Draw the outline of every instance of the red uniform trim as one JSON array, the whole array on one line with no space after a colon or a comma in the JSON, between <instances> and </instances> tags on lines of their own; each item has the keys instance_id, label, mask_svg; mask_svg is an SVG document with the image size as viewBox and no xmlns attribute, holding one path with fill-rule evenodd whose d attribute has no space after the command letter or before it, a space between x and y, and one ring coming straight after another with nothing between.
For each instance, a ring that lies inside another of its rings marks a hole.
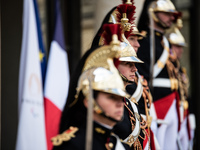
<instances>
[{"instance_id":1,"label":"red uniform trim","mask_svg":"<svg viewBox=\"0 0 200 150\"><path fill-rule=\"evenodd\" d=\"M165 117L172 104L176 97L176 92L173 92L173 93L169 95L154 102L154 105L157 116L158 119L162 119L162 121Z\"/></svg>"},{"instance_id":2,"label":"red uniform trim","mask_svg":"<svg viewBox=\"0 0 200 150\"><path fill-rule=\"evenodd\" d=\"M181 126L181 122L180 109L180 98L178 92L175 92L176 96L176 106L178 118L178 131L180 131Z\"/></svg>"},{"instance_id":3,"label":"red uniform trim","mask_svg":"<svg viewBox=\"0 0 200 150\"><path fill-rule=\"evenodd\" d=\"M148 135L144 136L146 137L143 142L143 147L144 149L147 145L148 141ZM148 129L145 129L146 131L145 135L146 133L149 134L148 131ZM150 144L150 143L149 142L149 144Z\"/></svg>"},{"instance_id":4,"label":"red uniform trim","mask_svg":"<svg viewBox=\"0 0 200 150\"><path fill-rule=\"evenodd\" d=\"M153 134L152 130L150 130L150 137L151 143L150 141L151 145L151 150L156 150L156 148L154 138L154 132Z\"/></svg>"}]
</instances>

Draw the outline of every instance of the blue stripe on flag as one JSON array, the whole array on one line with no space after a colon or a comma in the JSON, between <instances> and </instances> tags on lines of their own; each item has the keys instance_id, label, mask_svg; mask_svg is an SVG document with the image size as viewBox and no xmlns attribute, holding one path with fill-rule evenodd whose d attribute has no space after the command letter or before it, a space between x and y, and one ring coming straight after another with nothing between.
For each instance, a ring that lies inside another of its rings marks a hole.
<instances>
[{"instance_id":1,"label":"blue stripe on flag","mask_svg":"<svg viewBox=\"0 0 200 150\"><path fill-rule=\"evenodd\" d=\"M55 28L54 37L53 39L58 42L61 47L65 50L66 48L65 49L65 44L63 30L62 17L61 19L62 14L61 16L60 3L60 1L58 0L56 0L56 7L55 11L56 17L56 21L55 19L56 24Z\"/></svg>"}]
</instances>

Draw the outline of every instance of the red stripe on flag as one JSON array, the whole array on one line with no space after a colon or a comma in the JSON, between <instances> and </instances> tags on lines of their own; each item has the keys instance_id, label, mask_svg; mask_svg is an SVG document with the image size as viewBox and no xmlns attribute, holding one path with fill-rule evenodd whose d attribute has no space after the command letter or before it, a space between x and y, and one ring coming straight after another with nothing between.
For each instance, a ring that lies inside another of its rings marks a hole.
<instances>
[{"instance_id":1,"label":"red stripe on flag","mask_svg":"<svg viewBox=\"0 0 200 150\"><path fill-rule=\"evenodd\" d=\"M47 98L44 98L45 115L45 122L47 142L48 150L52 149L53 147L52 143L51 142L51 138L55 136L59 133L59 128L60 120L62 112L58 107Z\"/></svg>"}]
</instances>

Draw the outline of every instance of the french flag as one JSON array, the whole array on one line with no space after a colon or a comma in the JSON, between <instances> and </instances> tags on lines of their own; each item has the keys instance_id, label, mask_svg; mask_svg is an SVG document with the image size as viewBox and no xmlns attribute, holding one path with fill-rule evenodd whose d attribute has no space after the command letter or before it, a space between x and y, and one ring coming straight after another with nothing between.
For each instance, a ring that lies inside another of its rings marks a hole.
<instances>
[{"instance_id":1,"label":"french flag","mask_svg":"<svg viewBox=\"0 0 200 150\"><path fill-rule=\"evenodd\" d=\"M67 97L68 93L69 81L70 76L69 75L68 56L66 51L65 46L63 31L62 21L60 8L60 4L59 0L56 0L55 28L54 32L54 36L50 46L49 58L48 61L46 75L44 87L44 93L45 115L45 120L46 134L47 144L48 150L52 149L53 146L51 142L51 138L59 133L59 125L61 117L62 111L66 102Z\"/></svg>"}]
</instances>

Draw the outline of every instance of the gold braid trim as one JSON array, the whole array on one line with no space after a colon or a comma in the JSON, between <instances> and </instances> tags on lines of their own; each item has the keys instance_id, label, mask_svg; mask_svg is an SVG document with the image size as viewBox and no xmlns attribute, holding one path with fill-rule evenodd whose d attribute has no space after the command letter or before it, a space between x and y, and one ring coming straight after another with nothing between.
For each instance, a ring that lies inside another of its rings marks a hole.
<instances>
[{"instance_id":1,"label":"gold braid trim","mask_svg":"<svg viewBox=\"0 0 200 150\"><path fill-rule=\"evenodd\" d=\"M141 119L140 125L141 127L141 129L145 129L147 127L147 123L144 118L140 115Z\"/></svg>"},{"instance_id":2,"label":"gold braid trim","mask_svg":"<svg viewBox=\"0 0 200 150\"><path fill-rule=\"evenodd\" d=\"M75 137L74 133L75 134L78 130L78 128L76 127L71 126L68 130L64 131L63 133L56 136L52 138L51 139L53 145L56 146L62 145L61 144L65 141L67 141L72 140L70 139Z\"/></svg>"},{"instance_id":3,"label":"gold braid trim","mask_svg":"<svg viewBox=\"0 0 200 150\"><path fill-rule=\"evenodd\" d=\"M168 59L166 63L168 73L170 81L171 81L171 90L173 91L174 90L178 90L178 79L177 81L178 72L173 63Z\"/></svg>"},{"instance_id":4,"label":"gold braid trim","mask_svg":"<svg viewBox=\"0 0 200 150\"><path fill-rule=\"evenodd\" d=\"M143 95L145 107L146 120L148 129L148 131L151 125L152 119L152 117L148 114L150 114L150 110L152 101L152 98L150 92L149 92L145 89L143 87Z\"/></svg>"},{"instance_id":5,"label":"gold braid trim","mask_svg":"<svg viewBox=\"0 0 200 150\"><path fill-rule=\"evenodd\" d=\"M188 82L189 84L188 80L189 81L186 73L185 72L181 73L181 72L178 72L178 78L177 76L178 80L179 88L180 96L180 100L181 100L179 105L183 105L185 111L186 110L187 110L189 106L187 99L188 95ZM179 71L180 67L180 64L178 60L176 63L179 64L179 68L177 68L178 70Z\"/></svg>"},{"instance_id":6,"label":"gold braid trim","mask_svg":"<svg viewBox=\"0 0 200 150\"><path fill-rule=\"evenodd\" d=\"M134 145L133 143L134 150L142 150L142 146L138 138L137 139L134 143Z\"/></svg>"},{"instance_id":7,"label":"gold braid trim","mask_svg":"<svg viewBox=\"0 0 200 150\"><path fill-rule=\"evenodd\" d=\"M132 128L132 132L134 130L135 126L135 121L136 123L135 116L131 110L129 108L125 102L124 104L125 106L130 113L132 115L129 115Z\"/></svg>"}]
</instances>

